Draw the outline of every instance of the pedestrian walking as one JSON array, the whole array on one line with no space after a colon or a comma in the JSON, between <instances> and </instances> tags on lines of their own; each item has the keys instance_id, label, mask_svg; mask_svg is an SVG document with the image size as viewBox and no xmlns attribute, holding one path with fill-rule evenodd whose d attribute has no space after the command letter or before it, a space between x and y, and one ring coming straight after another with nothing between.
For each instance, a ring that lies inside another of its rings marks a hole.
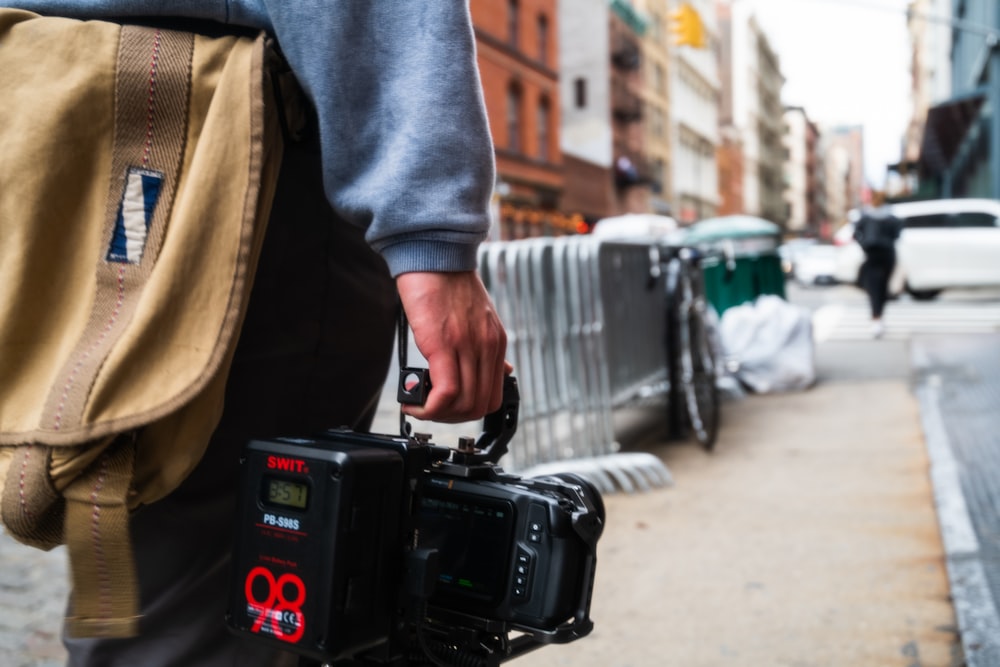
<instances>
[{"instance_id":1,"label":"pedestrian walking","mask_svg":"<svg viewBox=\"0 0 1000 667\"><path fill-rule=\"evenodd\" d=\"M434 381L424 405L403 408L413 418L466 423L500 407L507 335L476 270L477 250L490 228L489 203L496 171L474 51L475 42L467 0L400 3L395 0L233 0L223 3L177 3L170 0L22 0L0 4L67 19L95 19L217 34L263 31L274 38L308 102L307 125L299 137L288 137L255 279L228 378L221 417L203 457L177 490L131 513L128 520L138 580L140 614L137 637L65 637L70 667L170 667L273 667L296 664L296 656L262 647L227 631L225 620L238 486L238 456L248 439L303 434L344 424L363 431L370 427L390 362L398 308L400 302ZM51 168L37 162L24 172ZM87 58L84 48L73 57Z\"/></svg>"},{"instance_id":2,"label":"pedestrian walking","mask_svg":"<svg viewBox=\"0 0 1000 667\"><path fill-rule=\"evenodd\" d=\"M901 233L903 224L900 219L892 215L890 209L878 202L875 206L864 211L855 225L854 237L865 253L865 259L860 268L859 275L859 285L867 294L870 306L872 334L875 338L880 338L884 333L883 313L889 296L889 283L896 264L896 253L895 244Z\"/></svg>"}]
</instances>

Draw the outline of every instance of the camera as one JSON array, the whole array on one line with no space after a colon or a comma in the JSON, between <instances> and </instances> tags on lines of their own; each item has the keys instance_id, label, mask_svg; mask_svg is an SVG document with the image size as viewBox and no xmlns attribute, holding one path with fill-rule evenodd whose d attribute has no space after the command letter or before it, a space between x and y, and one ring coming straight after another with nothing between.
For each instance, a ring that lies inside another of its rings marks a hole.
<instances>
[{"instance_id":1,"label":"camera","mask_svg":"<svg viewBox=\"0 0 1000 667\"><path fill-rule=\"evenodd\" d=\"M242 456L241 496L227 622L232 630L325 664L493 666L548 644L566 643L588 635L593 628L590 607L596 564L596 547L606 517L598 488L584 478L570 473L526 479L506 472L498 464L516 430L519 401L516 379L507 377L501 409L487 416L479 439L460 438L456 448L439 446L422 434L378 435L337 428L308 437L251 440ZM400 401L420 402L429 382L423 370L404 368L400 374Z\"/></svg>"}]
</instances>

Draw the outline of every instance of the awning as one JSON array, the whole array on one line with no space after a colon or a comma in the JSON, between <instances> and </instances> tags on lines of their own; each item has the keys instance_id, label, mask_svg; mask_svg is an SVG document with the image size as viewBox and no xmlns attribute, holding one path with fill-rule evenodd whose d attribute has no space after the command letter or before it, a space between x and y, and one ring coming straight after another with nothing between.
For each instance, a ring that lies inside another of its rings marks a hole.
<instances>
[{"instance_id":1,"label":"awning","mask_svg":"<svg viewBox=\"0 0 1000 667\"><path fill-rule=\"evenodd\" d=\"M950 100L930 108L927 115L920 155L921 168L926 172L940 173L950 166L958 150L970 127L978 116L985 99L984 93L978 91L971 94Z\"/></svg>"}]
</instances>

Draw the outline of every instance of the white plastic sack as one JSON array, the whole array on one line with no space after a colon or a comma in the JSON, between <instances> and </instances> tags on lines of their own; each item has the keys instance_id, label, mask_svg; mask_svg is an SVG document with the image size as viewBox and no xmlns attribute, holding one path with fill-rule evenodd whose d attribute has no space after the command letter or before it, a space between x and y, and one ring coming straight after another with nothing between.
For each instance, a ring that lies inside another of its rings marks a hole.
<instances>
[{"instance_id":1,"label":"white plastic sack","mask_svg":"<svg viewBox=\"0 0 1000 667\"><path fill-rule=\"evenodd\" d=\"M814 345L810 315L807 311L773 295L761 295L753 302L729 308L722 315L719 330L721 340L727 357L738 362L737 378L753 392L765 393L801 390L810 387L815 381Z\"/></svg>"}]
</instances>

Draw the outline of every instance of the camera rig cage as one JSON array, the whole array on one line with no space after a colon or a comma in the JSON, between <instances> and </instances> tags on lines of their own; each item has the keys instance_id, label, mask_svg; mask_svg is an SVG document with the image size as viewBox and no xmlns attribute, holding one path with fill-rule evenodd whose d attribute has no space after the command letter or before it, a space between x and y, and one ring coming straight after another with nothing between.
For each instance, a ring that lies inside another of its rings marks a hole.
<instances>
[{"instance_id":1,"label":"camera rig cage","mask_svg":"<svg viewBox=\"0 0 1000 667\"><path fill-rule=\"evenodd\" d=\"M516 431L520 400L515 377L505 378L502 408L485 417L479 439L460 438L457 449L435 445L428 435L412 434L401 412L401 435L391 437L335 428L310 438L280 438L250 441L244 452L234 571L227 621L231 629L304 656L302 664L492 667L543 646L574 641L591 632L590 606L596 565L596 545L606 517L598 489L582 476L563 474L527 479L506 473L498 464ZM426 370L404 367L400 373L397 399L402 403L422 403L431 383Z\"/></svg>"}]
</instances>

